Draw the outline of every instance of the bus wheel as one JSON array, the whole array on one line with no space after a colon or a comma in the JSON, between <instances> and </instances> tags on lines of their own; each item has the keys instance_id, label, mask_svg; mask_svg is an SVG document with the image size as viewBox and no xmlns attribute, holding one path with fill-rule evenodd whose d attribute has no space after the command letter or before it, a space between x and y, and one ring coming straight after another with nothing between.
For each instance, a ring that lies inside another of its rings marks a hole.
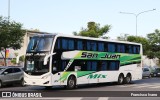
<instances>
[{"instance_id":1,"label":"bus wheel","mask_svg":"<svg viewBox=\"0 0 160 100\"><path fill-rule=\"evenodd\" d=\"M121 84L123 84L124 80L124 75L122 74L120 74L118 78L118 82L119 86Z\"/></svg>"},{"instance_id":2,"label":"bus wheel","mask_svg":"<svg viewBox=\"0 0 160 100\"><path fill-rule=\"evenodd\" d=\"M76 86L76 80L75 76L71 76L68 78L67 85L67 89L74 89Z\"/></svg>"},{"instance_id":3,"label":"bus wheel","mask_svg":"<svg viewBox=\"0 0 160 100\"><path fill-rule=\"evenodd\" d=\"M130 84L132 80L132 78L130 74L128 74L125 79L125 83L128 84Z\"/></svg>"}]
</instances>

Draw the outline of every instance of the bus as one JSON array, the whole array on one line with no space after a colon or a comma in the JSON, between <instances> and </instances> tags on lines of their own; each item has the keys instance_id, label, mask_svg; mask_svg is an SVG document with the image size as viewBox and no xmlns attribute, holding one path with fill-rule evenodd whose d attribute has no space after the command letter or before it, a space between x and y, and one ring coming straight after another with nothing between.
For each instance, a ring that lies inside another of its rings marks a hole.
<instances>
[{"instance_id":1,"label":"bus","mask_svg":"<svg viewBox=\"0 0 160 100\"><path fill-rule=\"evenodd\" d=\"M34 85L41 86L50 87L58 85L62 85L68 88L68 89L72 89L76 87L81 84L103 83L112 82L118 82L118 84L128 84L132 82L130 81L138 80L142 79L142 45L138 43L134 43L125 41L107 40L107 39L94 38L78 36L71 36L59 34L41 34L32 37L28 45L25 56L24 75L24 83L27 85Z\"/></svg>"}]
</instances>

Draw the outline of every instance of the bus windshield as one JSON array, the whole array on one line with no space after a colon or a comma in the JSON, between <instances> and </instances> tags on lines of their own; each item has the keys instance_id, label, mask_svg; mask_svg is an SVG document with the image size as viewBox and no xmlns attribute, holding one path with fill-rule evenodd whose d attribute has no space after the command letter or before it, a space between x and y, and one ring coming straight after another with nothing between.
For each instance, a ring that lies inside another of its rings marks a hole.
<instances>
[{"instance_id":1,"label":"bus windshield","mask_svg":"<svg viewBox=\"0 0 160 100\"><path fill-rule=\"evenodd\" d=\"M26 73L33 75L41 75L45 73L49 72L49 60L47 64L48 65L43 65L44 60L44 56L26 56L25 67L24 69Z\"/></svg>"},{"instance_id":2,"label":"bus windshield","mask_svg":"<svg viewBox=\"0 0 160 100\"><path fill-rule=\"evenodd\" d=\"M28 46L27 51L28 52L45 52L50 51L52 44L54 38L52 37L35 37L31 38L31 39Z\"/></svg>"}]
</instances>

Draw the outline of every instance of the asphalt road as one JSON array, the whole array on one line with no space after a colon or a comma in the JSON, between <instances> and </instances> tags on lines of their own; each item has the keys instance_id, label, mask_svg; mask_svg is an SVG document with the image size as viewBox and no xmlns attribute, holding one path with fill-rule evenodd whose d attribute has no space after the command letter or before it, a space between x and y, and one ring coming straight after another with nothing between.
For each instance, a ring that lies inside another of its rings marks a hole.
<instances>
[{"instance_id":1,"label":"asphalt road","mask_svg":"<svg viewBox=\"0 0 160 100\"><path fill-rule=\"evenodd\" d=\"M87 90L89 94L90 91L99 91L103 92L107 91L111 91L112 94L117 93L121 94L122 92L126 93L124 92L130 91L135 93L136 92L140 93L141 91L146 92L144 91L149 92L147 91L155 92L156 94L157 90L160 94L160 78L146 78L138 81L134 81L132 84L124 85L118 85L115 83L106 83L100 84L82 85L77 87L79 88L72 90L67 90L63 87L53 87L50 89L46 89L45 87L35 86L31 86L19 87L18 85L10 86L6 86L0 89L0 91L32 91L36 92L35 91L39 92L39 91L43 92L52 93L57 93L68 92L83 93L79 91L86 91L85 93L87 94ZM115 96L109 97L94 97L95 95L88 97L72 97L74 98L68 97L61 97L47 98L43 98L43 100L51 99L56 100L89 100L160 100L160 97L113 97ZM40 100L40 98L36 98L38 99ZM28 99L30 100L32 98ZM119 92L114 92L117 91ZM0 98L3 99L5 98ZM4 99L6 100L6 98Z\"/></svg>"}]
</instances>

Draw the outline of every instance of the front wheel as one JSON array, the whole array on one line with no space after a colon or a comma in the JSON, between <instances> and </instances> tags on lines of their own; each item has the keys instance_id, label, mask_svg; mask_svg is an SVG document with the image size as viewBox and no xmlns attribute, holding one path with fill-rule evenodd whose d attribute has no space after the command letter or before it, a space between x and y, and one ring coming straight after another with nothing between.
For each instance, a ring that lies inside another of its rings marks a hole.
<instances>
[{"instance_id":1,"label":"front wheel","mask_svg":"<svg viewBox=\"0 0 160 100\"><path fill-rule=\"evenodd\" d=\"M20 84L22 87L25 86L24 81L24 79L21 79Z\"/></svg>"},{"instance_id":2,"label":"front wheel","mask_svg":"<svg viewBox=\"0 0 160 100\"><path fill-rule=\"evenodd\" d=\"M67 84L67 89L74 89L76 86L76 78L74 76L70 76L68 79Z\"/></svg>"}]
</instances>

